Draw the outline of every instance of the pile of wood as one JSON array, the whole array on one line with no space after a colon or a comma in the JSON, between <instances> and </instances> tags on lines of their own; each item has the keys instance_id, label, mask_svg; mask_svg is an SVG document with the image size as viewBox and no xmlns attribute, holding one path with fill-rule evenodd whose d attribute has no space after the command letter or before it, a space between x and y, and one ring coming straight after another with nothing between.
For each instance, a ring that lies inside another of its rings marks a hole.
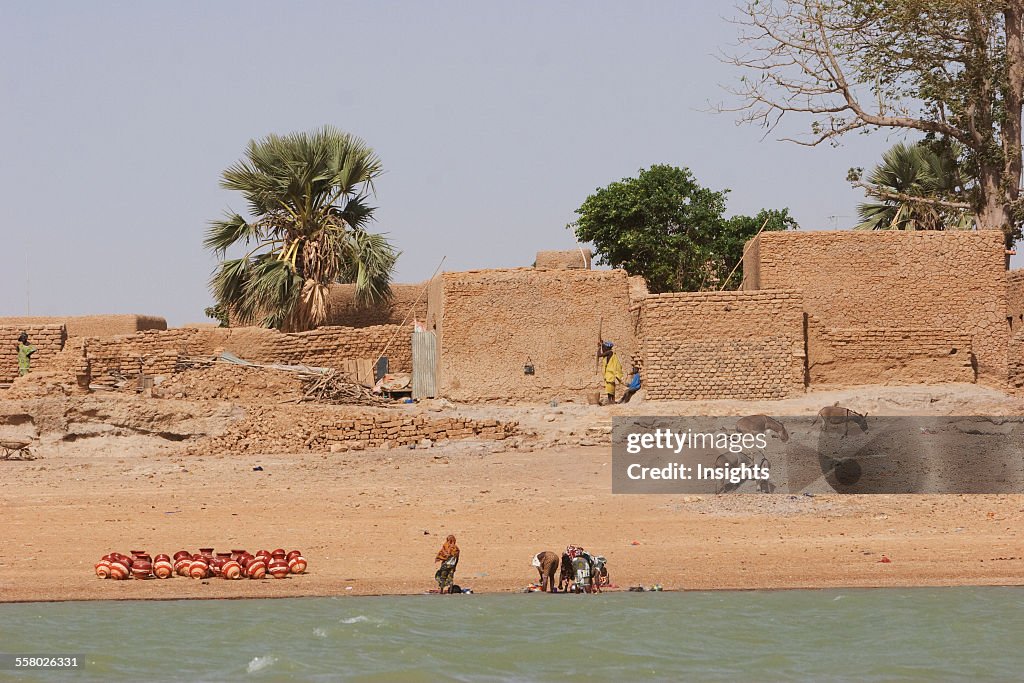
<instances>
[{"instance_id":1,"label":"pile of wood","mask_svg":"<svg viewBox=\"0 0 1024 683\"><path fill-rule=\"evenodd\" d=\"M345 376L332 370L326 373L307 375L302 376L305 392L300 402L309 402L326 403L342 405L383 405L391 402L379 395L373 394L369 388Z\"/></svg>"},{"instance_id":2,"label":"pile of wood","mask_svg":"<svg viewBox=\"0 0 1024 683\"><path fill-rule=\"evenodd\" d=\"M352 361L342 370L320 367L296 365L267 364L244 361L229 354L223 354L220 358L213 360L208 358L194 357L182 358L179 362L179 370L196 369L215 366L222 367L256 368L272 370L298 379L302 386L302 396L284 401L290 403L312 402L345 405L385 405L390 401L371 392L372 372L370 361Z\"/></svg>"}]
</instances>

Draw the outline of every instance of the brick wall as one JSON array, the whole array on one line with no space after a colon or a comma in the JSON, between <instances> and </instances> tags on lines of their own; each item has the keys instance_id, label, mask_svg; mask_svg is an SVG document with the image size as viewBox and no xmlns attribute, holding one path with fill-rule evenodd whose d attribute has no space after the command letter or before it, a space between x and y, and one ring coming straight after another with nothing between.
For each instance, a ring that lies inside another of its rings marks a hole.
<instances>
[{"instance_id":1,"label":"brick wall","mask_svg":"<svg viewBox=\"0 0 1024 683\"><path fill-rule=\"evenodd\" d=\"M31 367L32 371L48 369L54 365L64 346L67 336L64 325L54 324L6 325L0 325L0 382L6 383L13 382L19 375L17 356L17 340L22 331L29 335L29 343L37 348L31 359Z\"/></svg>"},{"instance_id":2,"label":"brick wall","mask_svg":"<svg viewBox=\"0 0 1024 683\"><path fill-rule=\"evenodd\" d=\"M77 337L96 337L129 334L144 330L167 330L166 320L161 317L128 314L124 315L115 315L6 317L0 319L0 326L51 325L65 325L68 338Z\"/></svg>"},{"instance_id":3,"label":"brick wall","mask_svg":"<svg viewBox=\"0 0 1024 683\"><path fill-rule=\"evenodd\" d=\"M380 411L373 412L343 408L335 409L318 406L303 406L299 408L281 406L271 409L252 407L244 420L232 424L225 434L206 439L190 447L190 452L198 454L231 452L236 453L275 453L311 450L316 452L405 447L425 439L433 441L473 439L478 440L502 440L516 433L517 423L454 417L436 417Z\"/></svg>"},{"instance_id":4,"label":"brick wall","mask_svg":"<svg viewBox=\"0 0 1024 683\"><path fill-rule=\"evenodd\" d=\"M644 299L641 306L640 326L643 349L643 377L647 398L657 400L681 399L686 400L733 398L744 399L782 398L804 392L804 352L802 298L799 291L777 291L680 293L652 295Z\"/></svg>"},{"instance_id":5,"label":"brick wall","mask_svg":"<svg viewBox=\"0 0 1024 683\"><path fill-rule=\"evenodd\" d=\"M630 313L629 283L625 271L543 270L525 268L445 273L431 283L427 326L437 332L437 384L439 395L465 401L514 399L537 402L568 399L583 400L600 389L596 355L599 331L615 344L621 363L627 366L637 350ZM530 361L536 370L534 375L524 375L524 365Z\"/></svg>"},{"instance_id":6,"label":"brick wall","mask_svg":"<svg viewBox=\"0 0 1024 683\"><path fill-rule=\"evenodd\" d=\"M99 382L113 371L129 377L137 375L140 368L148 375L167 375L174 372L181 358L191 356L205 357L225 350L253 363L303 365L341 368L346 360L366 359L374 362L392 336L393 342L386 352L391 372L411 372L411 326L407 326L404 333L398 325L383 325L363 328L323 327L309 332L285 333L263 328L186 328L161 331L146 331L131 335L86 339L83 350L95 379Z\"/></svg>"},{"instance_id":7,"label":"brick wall","mask_svg":"<svg viewBox=\"0 0 1024 683\"><path fill-rule=\"evenodd\" d=\"M416 284L391 284L393 297L389 305L366 307L357 306L355 302L355 285L332 284L329 291L330 311L327 324L333 326L362 327L403 323L407 317L410 323L414 317L422 322L426 318L427 308L427 294L423 291L425 283Z\"/></svg>"},{"instance_id":8,"label":"brick wall","mask_svg":"<svg viewBox=\"0 0 1024 683\"><path fill-rule=\"evenodd\" d=\"M537 251L534 267L540 269L580 269L587 270L591 269L592 253L590 249L576 249L560 251Z\"/></svg>"},{"instance_id":9,"label":"brick wall","mask_svg":"<svg viewBox=\"0 0 1024 683\"><path fill-rule=\"evenodd\" d=\"M1012 320L1011 329L1014 335L1024 330L1024 268L1007 272L1007 317Z\"/></svg>"},{"instance_id":10,"label":"brick wall","mask_svg":"<svg viewBox=\"0 0 1024 683\"><path fill-rule=\"evenodd\" d=\"M1014 335L1011 339L1009 345L1009 382L1011 387L1019 391L1024 389L1024 330Z\"/></svg>"},{"instance_id":11,"label":"brick wall","mask_svg":"<svg viewBox=\"0 0 1024 683\"><path fill-rule=\"evenodd\" d=\"M628 279L629 295L631 302L637 303L642 299L649 295L649 292L645 278L641 276L629 276Z\"/></svg>"},{"instance_id":12,"label":"brick wall","mask_svg":"<svg viewBox=\"0 0 1024 683\"><path fill-rule=\"evenodd\" d=\"M298 364L332 367L339 367L345 360L364 359L375 361L384 349L389 340L393 340L385 353L389 361L389 371L395 373L411 373L411 340L412 328L411 324L404 327L397 325L381 325L361 328L339 327L323 327L315 330L294 335L304 341L305 347L299 357Z\"/></svg>"},{"instance_id":13,"label":"brick wall","mask_svg":"<svg viewBox=\"0 0 1024 683\"><path fill-rule=\"evenodd\" d=\"M975 382L975 371L972 365L971 338L967 333L931 328L824 328L818 318L810 317L808 321L808 374L811 385L834 385Z\"/></svg>"},{"instance_id":14,"label":"brick wall","mask_svg":"<svg viewBox=\"0 0 1024 683\"><path fill-rule=\"evenodd\" d=\"M411 324L414 319L421 321L425 320L427 313L427 294L424 290L426 283L408 284L393 284L391 285L392 295L390 302L384 305L360 306L355 303L355 284L334 284L330 286L328 294L329 310L325 326L340 327L365 327L385 325ZM229 314L229 322L232 327L247 327Z\"/></svg>"},{"instance_id":15,"label":"brick wall","mask_svg":"<svg viewBox=\"0 0 1024 683\"><path fill-rule=\"evenodd\" d=\"M210 354L210 347L200 330L187 328L158 331L153 330L112 337L98 337L86 338L81 351L88 363L94 382L100 384L110 381L113 374L119 374L128 377L136 376L140 370L148 375L169 375L175 372L180 358L191 356L204 356Z\"/></svg>"},{"instance_id":16,"label":"brick wall","mask_svg":"<svg viewBox=\"0 0 1024 683\"><path fill-rule=\"evenodd\" d=\"M881 328L941 330L969 336L980 381L998 385L1006 383L1009 328L1007 321L1007 286L1003 237L1000 231L905 232L901 231L832 231L824 232L765 232L751 243L744 260L744 290L791 288L803 290L805 311L820 320L824 328L877 329ZM845 377L839 360L831 377L840 384L862 383L864 372L851 366L849 377ZM949 364L937 364L935 377L913 370L917 382L947 382ZM903 339L904 352L910 358L916 341Z\"/></svg>"}]
</instances>

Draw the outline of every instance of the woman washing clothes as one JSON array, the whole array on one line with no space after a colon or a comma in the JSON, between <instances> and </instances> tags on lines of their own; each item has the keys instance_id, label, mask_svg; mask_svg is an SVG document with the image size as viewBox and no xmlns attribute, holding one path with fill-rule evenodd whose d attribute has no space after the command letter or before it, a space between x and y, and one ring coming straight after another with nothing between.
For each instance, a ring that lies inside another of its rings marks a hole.
<instances>
[{"instance_id":1,"label":"woman washing clothes","mask_svg":"<svg viewBox=\"0 0 1024 683\"><path fill-rule=\"evenodd\" d=\"M435 574L435 578L439 586L439 593L443 595L446 591L451 594L451 589L454 583L454 575L459 558L460 550L456 543L456 539L454 535L449 535L436 556L435 562L441 562L440 566Z\"/></svg>"}]
</instances>

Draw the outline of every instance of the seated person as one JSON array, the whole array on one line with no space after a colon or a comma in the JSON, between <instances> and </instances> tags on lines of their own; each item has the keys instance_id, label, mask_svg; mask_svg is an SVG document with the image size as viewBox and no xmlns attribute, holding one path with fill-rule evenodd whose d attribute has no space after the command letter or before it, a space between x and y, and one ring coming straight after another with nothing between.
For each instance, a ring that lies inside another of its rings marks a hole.
<instances>
[{"instance_id":1,"label":"seated person","mask_svg":"<svg viewBox=\"0 0 1024 683\"><path fill-rule=\"evenodd\" d=\"M641 380L640 369L635 363L632 367L632 373L626 386L626 390L619 402L621 404L628 403L631 398L641 387Z\"/></svg>"}]
</instances>

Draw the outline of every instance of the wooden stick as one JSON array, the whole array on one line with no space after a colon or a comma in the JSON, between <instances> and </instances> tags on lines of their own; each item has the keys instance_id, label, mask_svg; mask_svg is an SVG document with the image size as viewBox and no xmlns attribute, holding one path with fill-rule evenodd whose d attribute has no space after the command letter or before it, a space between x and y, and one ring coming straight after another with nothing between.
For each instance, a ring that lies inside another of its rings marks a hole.
<instances>
[{"instance_id":1,"label":"wooden stick","mask_svg":"<svg viewBox=\"0 0 1024 683\"><path fill-rule=\"evenodd\" d=\"M736 270L742 263L747 251L752 243L763 231L766 228L769 218L766 218L760 229L751 240L750 239L744 248L740 259L726 278L718 291L722 291Z\"/></svg>"},{"instance_id":2,"label":"wooden stick","mask_svg":"<svg viewBox=\"0 0 1024 683\"><path fill-rule=\"evenodd\" d=\"M383 358L392 343L408 322L409 318L415 310L423 294L427 290L441 268L447 257L445 254L432 275L427 281L421 290L402 323L385 345L383 349L374 362L371 367L371 371L376 368L377 363Z\"/></svg>"}]
</instances>

